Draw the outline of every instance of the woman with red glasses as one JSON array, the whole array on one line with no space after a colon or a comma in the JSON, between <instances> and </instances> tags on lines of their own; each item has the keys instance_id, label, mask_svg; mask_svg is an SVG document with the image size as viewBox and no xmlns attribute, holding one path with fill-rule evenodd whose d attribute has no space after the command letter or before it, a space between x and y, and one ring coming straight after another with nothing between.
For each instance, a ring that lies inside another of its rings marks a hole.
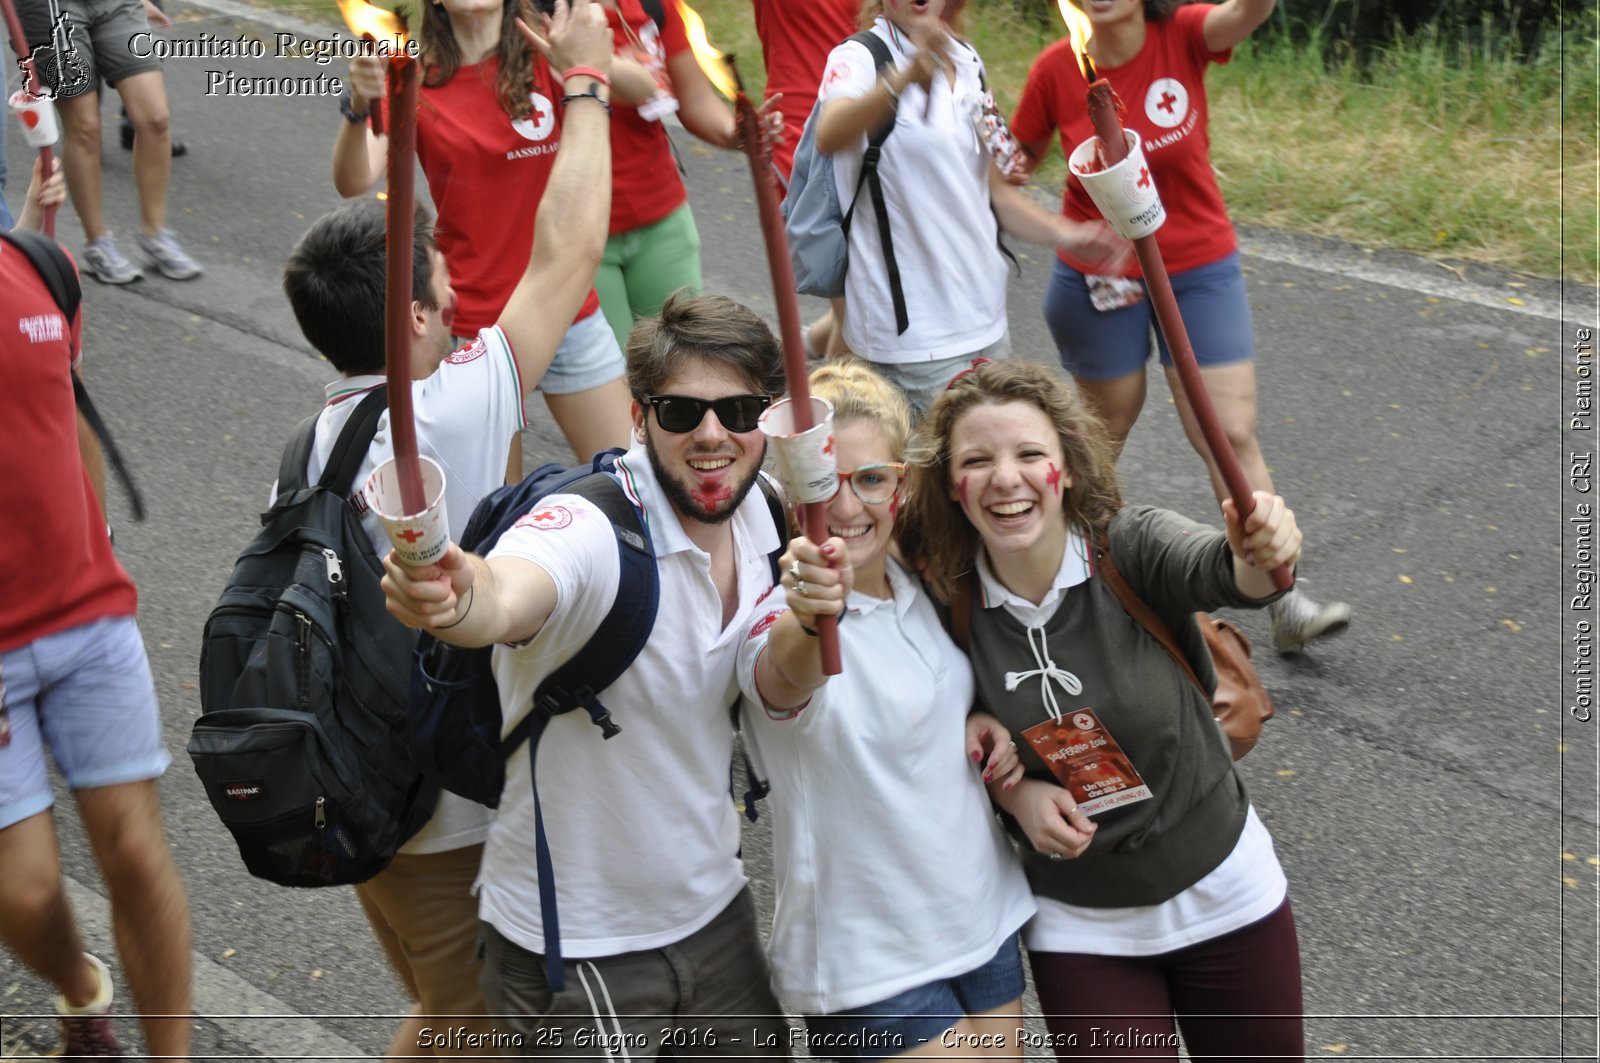
<instances>
[{"instance_id":1,"label":"woman with red glasses","mask_svg":"<svg viewBox=\"0 0 1600 1063\"><path fill-rule=\"evenodd\" d=\"M983 782L1011 785L1016 750L991 716L970 713L975 683L966 658L945 633L917 578L888 554L906 471L901 459L909 432L909 407L898 389L858 360L831 361L811 375L812 393L834 404L834 450L842 482L827 506L828 537L822 544L796 537L781 561L788 608L776 600L756 612L741 651L738 670L752 746L771 779L777 903L769 949L776 992L787 1007L805 1016L808 1050L815 1056L870 1059L935 1054L973 1058L1021 1056L1016 1041L1024 982L1016 933L1035 909L1026 883L990 809ZM843 672L831 678L822 675L816 631L819 616L839 616Z\"/></svg>"}]
</instances>

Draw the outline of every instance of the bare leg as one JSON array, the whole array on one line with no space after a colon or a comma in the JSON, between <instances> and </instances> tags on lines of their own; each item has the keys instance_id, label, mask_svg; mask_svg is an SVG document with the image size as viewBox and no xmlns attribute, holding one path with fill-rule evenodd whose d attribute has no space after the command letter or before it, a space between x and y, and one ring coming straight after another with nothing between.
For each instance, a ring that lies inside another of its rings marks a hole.
<instances>
[{"instance_id":1,"label":"bare leg","mask_svg":"<svg viewBox=\"0 0 1600 1063\"><path fill-rule=\"evenodd\" d=\"M84 230L86 239L91 242L106 234L102 200L101 151L101 127L98 96L92 92L56 100L64 132L63 153L63 170L74 207Z\"/></svg>"},{"instance_id":2,"label":"bare leg","mask_svg":"<svg viewBox=\"0 0 1600 1063\"><path fill-rule=\"evenodd\" d=\"M64 890L52 813L46 810L0 831L0 895L7 899L0 906L0 935L26 965L47 980L73 1006L81 1007L93 1001L100 987L98 974L84 955L85 949Z\"/></svg>"},{"instance_id":3,"label":"bare leg","mask_svg":"<svg viewBox=\"0 0 1600 1063\"><path fill-rule=\"evenodd\" d=\"M1145 370L1141 367L1138 371L1121 377L1106 379L1094 379L1078 376L1074 377L1077 388L1087 404L1105 422L1119 457L1127 437L1140 414L1145 400L1147 387Z\"/></svg>"},{"instance_id":4,"label":"bare leg","mask_svg":"<svg viewBox=\"0 0 1600 1063\"><path fill-rule=\"evenodd\" d=\"M1252 490L1275 491L1256 436L1256 380L1253 361L1242 361L1202 369L1202 377L1217 415ZM1195 450L1205 461L1218 502L1228 496L1228 491L1204 438L1190 403L1183 393L1175 369L1166 369L1168 380L1186 434Z\"/></svg>"},{"instance_id":5,"label":"bare leg","mask_svg":"<svg viewBox=\"0 0 1600 1063\"><path fill-rule=\"evenodd\" d=\"M820 348L826 358L839 358L852 354L844 340L845 301L843 297L831 299L832 317L833 325L826 348Z\"/></svg>"},{"instance_id":6,"label":"bare leg","mask_svg":"<svg viewBox=\"0 0 1600 1063\"><path fill-rule=\"evenodd\" d=\"M188 1059L190 1040L191 989L189 912L185 892L163 832L156 781L146 781L78 790L75 795L93 850L109 888L113 926L123 967L138 1012L142 1014L146 1040L152 1054L178 1060ZM165 1019L153 1016L182 1016Z\"/></svg>"},{"instance_id":7,"label":"bare leg","mask_svg":"<svg viewBox=\"0 0 1600 1063\"><path fill-rule=\"evenodd\" d=\"M628 447L632 438L631 396L624 378L620 377L591 389L567 394L545 394L544 398L552 415L560 427L579 462L588 462L596 452L612 447Z\"/></svg>"},{"instance_id":8,"label":"bare leg","mask_svg":"<svg viewBox=\"0 0 1600 1063\"><path fill-rule=\"evenodd\" d=\"M140 204L142 229L148 235L154 235L165 227L167 218L167 196L171 165L171 141L168 106L162 73L157 69L127 77L116 85L135 131L133 166Z\"/></svg>"},{"instance_id":9,"label":"bare leg","mask_svg":"<svg viewBox=\"0 0 1600 1063\"><path fill-rule=\"evenodd\" d=\"M825 356L835 331L835 321L832 308L814 321L806 328L805 343L808 355Z\"/></svg>"}]
</instances>

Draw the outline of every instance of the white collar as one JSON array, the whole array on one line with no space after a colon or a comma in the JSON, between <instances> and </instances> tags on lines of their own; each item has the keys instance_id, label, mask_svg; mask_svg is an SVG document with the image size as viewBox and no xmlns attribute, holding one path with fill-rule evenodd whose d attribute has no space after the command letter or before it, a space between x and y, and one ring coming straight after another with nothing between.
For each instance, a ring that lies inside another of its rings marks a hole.
<instances>
[{"instance_id":1,"label":"white collar","mask_svg":"<svg viewBox=\"0 0 1600 1063\"><path fill-rule=\"evenodd\" d=\"M848 610L859 615L866 615L887 606L893 606L897 616L903 618L911 606L920 588L918 583L893 556L885 559L886 576L890 586L891 598L880 598L853 588L847 602Z\"/></svg>"},{"instance_id":2,"label":"white collar","mask_svg":"<svg viewBox=\"0 0 1600 1063\"><path fill-rule=\"evenodd\" d=\"M1069 527L1060 565L1049 590L1038 605L1012 592L994 575L985 551L980 545L976 564L980 586L979 604L985 608L1009 607L1011 612L1026 623L1025 617L1040 619L1050 616L1067 590L1088 580L1093 572L1086 540L1075 530Z\"/></svg>"}]
</instances>

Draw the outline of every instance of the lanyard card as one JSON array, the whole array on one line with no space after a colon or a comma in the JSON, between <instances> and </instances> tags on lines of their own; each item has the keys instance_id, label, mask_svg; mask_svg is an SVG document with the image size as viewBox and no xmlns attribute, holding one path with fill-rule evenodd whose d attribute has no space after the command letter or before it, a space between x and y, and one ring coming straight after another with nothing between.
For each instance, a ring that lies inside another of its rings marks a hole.
<instances>
[{"instance_id":1,"label":"lanyard card","mask_svg":"<svg viewBox=\"0 0 1600 1063\"><path fill-rule=\"evenodd\" d=\"M1059 721L1047 720L1024 731L1022 735L1077 802L1080 810L1091 816L1108 809L1148 799L1152 793L1117 742L1103 726L1092 709L1082 708L1070 712Z\"/></svg>"}]
</instances>

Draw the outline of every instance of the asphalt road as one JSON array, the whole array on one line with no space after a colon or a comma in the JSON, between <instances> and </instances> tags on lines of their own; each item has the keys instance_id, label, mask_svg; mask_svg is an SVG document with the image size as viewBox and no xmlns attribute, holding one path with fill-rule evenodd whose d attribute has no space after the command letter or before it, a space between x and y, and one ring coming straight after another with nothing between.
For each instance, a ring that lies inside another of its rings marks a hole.
<instances>
[{"instance_id":1,"label":"asphalt road","mask_svg":"<svg viewBox=\"0 0 1600 1063\"><path fill-rule=\"evenodd\" d=\"M1260 353L1260 436L1273 472L1308 533L1304 575L1316 596L1349 600L1356 620L1346 637L1294 658L1257 655L1281 712L1242 769L1291 879L1304 962L1310 1056L1347 1059L1594 1059L1596 1054L1597 726L1573 719L1575 625L1586 616L1567 607L1579 568L1569 453L1593 453L1593 432L1570 432L1579 327L1596 327L1594 290L1273 232L1245 232L1245 261ZM284 439L334 374L302 342L278 285L283 260L308 221L336 203L327 164L338 119L333 99L207 95L209 69L263 77L341 75L343 68L277 58L270 34L265 60L172 59L166 67L176 131L192 149L172 170L172 222L207 273L189 284L151 277L127 289L88 285L86 374L143 484L153 516L134 525L120 496L111 506L121 556L142 590L142 618L175 762L161 786L169 830L193 905L198 1057L332 1058L377 1052L404 1002L348 890L291 892L248 877L182 753L199 705L194 683L201 625L263 504ZM744 159L680 140L705 250L706 287L773 312ZM1128 496L1206 517L1215 505L1159 379L1124 460ZM54 1048L45 987L8 955L0 959L0 1018L11 1055ZM60 822L68 871L93 949L113 955L101 885L72 816ZM1030 251L1010 292L1013 344L1022 357L1051 358L1039 311L1048 260ZM128 154L118 149L107 107L106 214L130 251L137 224ZM178 35L266 33L236 20L237 9L186 7ZM761 900L771 903L761 830L746 845ZM8 140L14 205L29 161L12 125ZM529 441L531 457L561 457L560 437L547 422ZM59 233L76 250L82 235L69 209ZM1259 646L1269 640L1264 616L1242 620Z\"/></svg>"}]
</instances>

